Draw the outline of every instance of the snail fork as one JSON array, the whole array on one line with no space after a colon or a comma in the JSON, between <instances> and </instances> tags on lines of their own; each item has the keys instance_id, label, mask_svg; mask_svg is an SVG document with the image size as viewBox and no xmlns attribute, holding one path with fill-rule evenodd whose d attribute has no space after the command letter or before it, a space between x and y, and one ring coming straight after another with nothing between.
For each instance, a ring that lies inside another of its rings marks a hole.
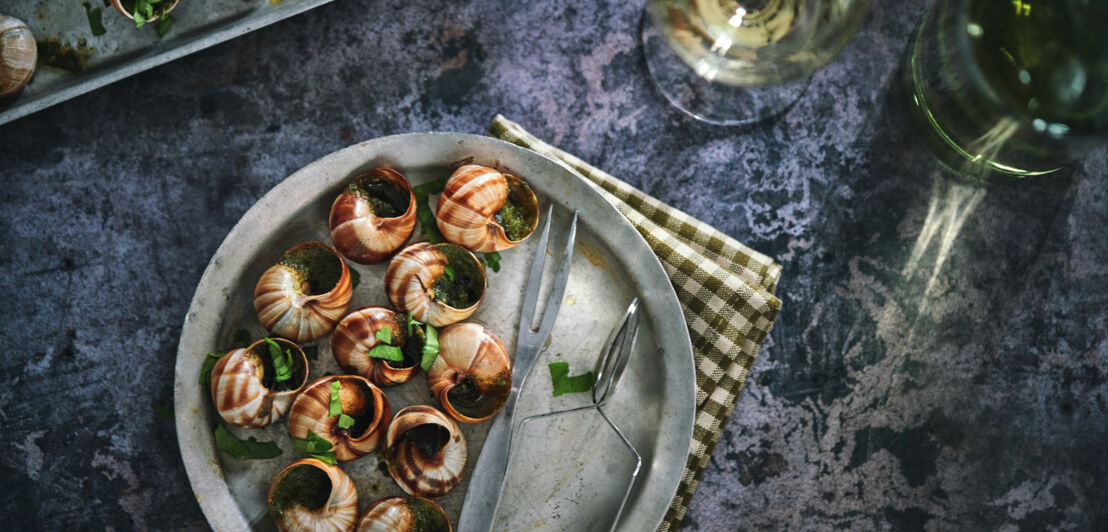
<instances>
[{"instance_id":1,"label":"snail fork","mask_svg":"<svg viewBox=\"0 0 1108 532\"><path fill-rule=\"evenodd\" d=\"M517 424L514 419L516 403L520 393L552 329L562 303L570 272L578 218L576 209L568 229L563 255L546 301L541 320L537 329L532 327L536 313L548 247L553 209L552 205L547 209L544 227L529 272L523 298L515 357L513 363L511 391L504 405L491 426L477 461L473 469L458 525L458 530L484 532L491 530L500 492L503 486L511 448L511 438Z\"/></svg>"}]
</instances>

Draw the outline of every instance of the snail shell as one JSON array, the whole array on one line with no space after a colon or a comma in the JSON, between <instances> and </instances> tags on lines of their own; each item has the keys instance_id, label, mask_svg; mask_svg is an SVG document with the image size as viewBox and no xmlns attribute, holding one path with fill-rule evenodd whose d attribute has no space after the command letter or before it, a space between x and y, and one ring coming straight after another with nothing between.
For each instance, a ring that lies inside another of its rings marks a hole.
<instances>
[{"instance_id":1,"label":"snail shell","mask_svg":"<svg viewBox=\"0 0 1108 532\"><path fill-rule=\"evenodd\" d=\"M538 225L538 204L536 196L529 186L517 177L486 167L475 165L467 165L458 168L448 180L437 204L436 217L438 227L447 240L477 252L490 252L504 250L517 244L531 234Z\"/></svg>"},{"instance_id":2,"label":"snail shell","mask_svg":"<svg viewBox=\"0 0 1108 532\"><path fill-rule=\"evenodd\" d=\"M443 509L431 500L421 497L390 497L376 501L370 505L358 523L357 532L452 532L452 527Z\"/></svg>"},{"instance_id":3,"label":"snail shell","mask_svg":"<svg viewBox=\"0 0 1108 532\"><path fill-rule=\"evenodd\" d=\"M147 22L153 22L158 20L162 16L169 13L171 11L177 6L179 0L171 0L168 6L162 12L155 8L154 16L147 20ZM123 4L123 0L109 0L115 9L126 17L133 20L134 16L131 12L127 11Z\"/></svg>"},{"instance_id":4,"label":"snail shell","mask_svg":"<svg viewBox=\"0 0 1108 532\"><path fill-rule=\"evenodd\" d=\"M352 294L352 284L348 267L334 249L320 242L308 242L294 246L287 251L279 263L269 268L261 277L256 286L254 297L254 306L262 325L274 334L299 342L305 342L326 334L344 314Z\"/></svg>"},{"instance_id":5,"label":"snail shell","mask_svg":"<svg viewBox=\"0 0 1108 532\"><path fill-rule=\"evenodd\" d=\"M429 405L412 405L401 410L392 421L387 432L386 462L390 474L402 489L409 494L432 498L443 496L461 480L467 457L466 442L457 423L447 415Z\"/></svg>"},{"instance_id":6,"label":"snail shell","mask_svg":"<svg viewBox=\"0 0 1108 532\"><path fill-rule=\"evenodd\" d=\"M285 339L273 339L284 348L290 349L293 357L292 377L283 383L272 382L273 365L267 342L262 339L245 348L236 349L226 354L213 366L211 374L211 396L214 404L221 417L229 423L240 427L255 428L267 426L283 416L307 381L308 363L305 355L298 345Z\"/></svg>"},{"instance_id":7,"label":"snail shell","mask_svg":"<svg viewBox=\"0 0 1108 532\"><path fill-rule=\"evenodd\" d=\"M503 342L488 329L473 323L458 323L445 328L439 335L440 353L427 372L427 379L432 392L447 413L459 421L470 423L482 421L496 414L505 403L511 388L511 372L509 355Z\"/></svg>"},{"instance_id":8,"label":"snail shell","mask_svg":"<svg viewBox=\"0 0 1108 532\"><path fill-rule=\"evenodd\" d=\"M486 280L483 267L472 253L459 246L451 244L431 244L423 242L408 246L393 258L386 272L385 281L387 296L397 310L411 313L419 321L440 327L465 319L475 311L483 298ZM451 268L453 279L445 271L448 264Z\"/></svg>"},{"instance_id":9,"label":"snail shell","mask_svg":"<svg viewBox=\"0 0 1108 532\"><path fill-rule=\"evenodd\" d=\"M330 234L336 249L348 259L363 264L375 264L383 261L397 251L410 238L416 223L416 200L410 185L403 175L393 169L377 168L356 176L332 204L329 222Z\"/></svg>"},{"instance_id":10,"label":"snail shell","mask_svg":"<svg viewBox=\"0 0 1108 532\"><path fill-rule=\"evenodd\" d=\"M270 514L280 531L330 531L341 532L354 530L358 503L356 488L349 476L338 467L313 458L297 460L283 469L275 478L268 493L268 505Z\"/></svg>"},{"instance_id":11,"label":"snail shell","mask_svg":"<svg viewBox=\"0 0 1108 532\"><path fill-rule=\"evenodd\" d=\"M374 451L378 446L391 418L391 409L384 393L365 378L353 375L341 375L320 378L310 383L293 402L288 420L289 434L294 439L307 439L310 431L332 443L338 461L350 461ZM337 380L342 384L339 393L342 413L355 418L355 424L349 429L343 429L338 425L339 415L330 416L331 383Z\"/></svg>"},{"instance_id":12,"label":"snail shell","mask_svg":"<svg viewBox=\"0 0 1108 532\"><path fill-rule=\"evenodd\" d=\"M15 93L24 87L34 74L37 60L37 47L35 39L30 30L23 21L6 15L0 15L0 97Z\"/></svg>"},{"instance_id":13,"label":"snail shell","mask_svg":"<svg viewBox=\"0 0 1108 532\"><path fill-rule=\"evenodd\" d=\"M357 374L367 378L378 386L391 386L410 381L420 369L420 363L422 359L423 329L412 330L414 338L409 338L407 332L407 320L401 315L383 307L372 306L359 309L349 314L341 320L331 338L332 352L335 359L345 372ZM366 354L380 342L376 337L377 332L386 327L390 328L393 340L390 345L402 346L404 357L403 362L394 362L370 357Z\"/></svg>"}]
</instances>

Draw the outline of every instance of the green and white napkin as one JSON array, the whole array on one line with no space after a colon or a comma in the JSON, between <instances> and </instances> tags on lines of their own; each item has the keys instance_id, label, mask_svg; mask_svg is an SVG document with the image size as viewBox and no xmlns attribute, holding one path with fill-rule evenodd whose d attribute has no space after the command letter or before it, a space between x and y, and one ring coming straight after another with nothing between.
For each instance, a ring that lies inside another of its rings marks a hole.
<instances>
[{"instance_id":1,"label":"green and white napkin","mask_svg":"<svg viewBox=\"0 0 1108 532\"><path fill-rule=\"evenodd\" d=\"M679 487L659 529L663 532L678 529L724 425L729 418L756 354L777 317L781 304L774 294L782 268L771 259L683 212L663 203L620 180L534 137L520 126L498 115L490 126L489 135L528 148L559 162L591 184L633 224L658 256L671 280L683 309L692 342L696 369L697 405L692 446Z\"/></svg>"}]
</instances>

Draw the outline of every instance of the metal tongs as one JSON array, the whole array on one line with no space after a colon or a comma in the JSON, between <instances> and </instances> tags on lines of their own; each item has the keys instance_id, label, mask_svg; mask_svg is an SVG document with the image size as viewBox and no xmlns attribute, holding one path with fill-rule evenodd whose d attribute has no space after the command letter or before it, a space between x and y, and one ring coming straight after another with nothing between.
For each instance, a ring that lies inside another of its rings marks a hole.
<instances>
[{"instance_id":1,"label":"metal tongs","mask_svg":"<svg viewBox=\"0 0 1108 532\"><path fill-rule=\"evenodd\" d=\"M511 438L517 425L514 421L515 409L519 394L551 331L562 302L568 279L573 252L577 220L576 210L568 232L564 254L548 297L539 328L532 329L546 256L553 209L552 204L547 210L545 223L530 270L523 299L516 353L512 373L512 386L507 400L491 426L472 474L458 525L459 532L491 530L496 508L505 477L510 452Z\"/></svg>"},{"instance_id":2,"label":"metal tongs","mask_svg":"<svg viewBox=\"0 0 1108 532\"><path fill-rule=\"evenodd\" d=\"M639 301L636 297L630 304L621 321L608 337L605 351L597 363L595 384L592 390L592 404L584 406L530 416L522 420L518 430L523 433L526 425L537 420L595 409L619 437L622 442L635 458L635 464L609 530L615 531L641 467L642 458L633 445L602 409L619 381L634 349L639 327ZM497 495L497 505L502 495L502 492ZM494 508L493 516L497 515Z\"/></svg>"}]
</instances>

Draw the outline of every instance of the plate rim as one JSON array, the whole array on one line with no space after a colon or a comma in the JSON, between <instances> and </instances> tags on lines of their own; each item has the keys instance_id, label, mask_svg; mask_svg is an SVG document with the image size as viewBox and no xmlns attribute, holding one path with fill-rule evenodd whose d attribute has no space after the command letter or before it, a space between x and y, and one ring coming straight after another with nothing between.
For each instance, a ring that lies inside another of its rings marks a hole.
<instances>
[{"instance_id":1,"label":"plate rim","mask_svg":"<svg viewBox=\"0 0 1108 532\"><path fill-rule=\"evenodd\" d=\"M209 411L193 411L182 397L187 388L198 389L195 371L185 371L189 357L197 357L186 345L190 338L203 332L191 317L211 303L203 297L205 290L214 293L214 289L209 286L235 238L246 231L245 226L256 221L271 204L300 189L298 185L309 175L328 171L327 167L360 152L373 151L374 146L407 140L416 142L427 137L440 137L465 143L485 143L497 150L507 150L525 158L534 158L552 164L571 179L581 182L599 201L601 211L609 211L607 217L616 219L623 231L634 235L633 243L619 247L631 247L639 260L635 262L636 268L644 267L655 271L642 274L649 280L660 276L666 280L663 286L651 287L663 291L660 311L676 317L658 323L664 326L654 334L678 345L678 355L684 364L688 379L685 415L677 414L687 438L680 438L683 458L679 464L667 464L672 474L665 489L668 496L653 525L655 529L660 525L678 489L693 441L696 397L695 363L687 324L675 290L659 259L639 232L624 215L601 194L602 189L579 175L563 163L530 149L496 138L476 134L452 132L411 132L373 138L328 153L301 167L273 186L247 209L223 239L209 261L198 282L182 325L175 364L174 389L175 426L179 449L191 489L210 527L229 526L238 529L249 529L250 524L236 503L224 478L220 455L210 429L201 430L200 441L189 438L196 421L207 427ZM229 297L224 289L223 300ZM373 157L364 157L366 163Z\"/></svg>"}]
</instances>

